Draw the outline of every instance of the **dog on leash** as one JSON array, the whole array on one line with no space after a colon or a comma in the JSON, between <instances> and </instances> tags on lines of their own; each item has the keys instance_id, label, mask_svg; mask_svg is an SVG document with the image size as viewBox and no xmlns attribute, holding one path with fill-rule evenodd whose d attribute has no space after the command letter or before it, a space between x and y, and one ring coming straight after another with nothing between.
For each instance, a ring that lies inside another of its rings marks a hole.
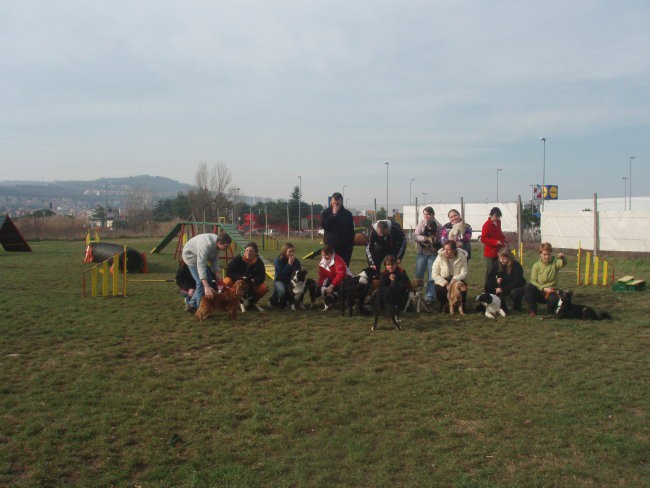
<instances>
[{"instance_id":1,"label":"dog on leash","mask_svg":"<svg viewBox=\"0 0 650 488\"><path fill-rule=\"evenodd\" d=\"M214 292L211 299L204 295L201 299L200 305L195 314L196 320L202 321L212 314L218 311L225 311L231 319L237 319L237 312L240 307L240 300L244 293L246 286L244 280L239 280L233 284L233 288L225 288L219 293Z\"/></svg>"},{"instance_id":2,"label":"dog on leash","mask_svg":"<svg viewBox=\"0 0 650 488\"><path fill-rule=\"evenodd\" d=\"M402 312L405 312L412 306L414 310L418 313L420 313L424 300L423 293L425 284L423 279L415 278L411 283L411 289L408 293L408 298L405 306Z\"/></svg>"},{"instance_id":3,"label":"dog on leash","mask_svg":"<svg viewBox=\"0 0 650 488\"><path fill-rule=\"evenodd\" d=\"M485 316L492 319L496 319L496 314L499 314L504 317L506 316L506 312L502 308L502 302L501 298L494 294L482 293L480 295L476 296L475 300L485 307Z\"/></svg>"},{"instance_id":4,"label":"dog on leash","mask_svg":"<svg viewBox=\"0 0 650 488\"><path fill-rule=\"evenodd\" d=\"M449 285L447 293L448 304L449 308L450 315L454 315L457 309L459 314L464 315L464 311L463 304L462 294L467 292L468 288L465 282L458 280L452 280Z\"/></svg>"},{"instance_id":5,"label":"dog on leash","mask_svg":"<svg viewBox=\"0 0 650 488\"><path fill-rule=\"evenodd\" d=\"M555 312L558 318L565 319L596 320L602 320L611 319L610 315L606 310L598 314L593 307L572 303L573 292L569 291L558 290L557 292L559 299L557 307Z\"/></svg>"},{"instance_id":6,"label":"dog on leash","mask_svg":"<svg viewBox=\"0 0 650 488\"><path fill-rule=\"evenodd\" d=\"M302 308L304 295L308 292L306 275L308 271L299 269L294 272L291 278L286 294L287 307L294 311L298 308Z\"/></svg>"},{"instance_id":7,"label":"dog on leash","mask_svg":"<svg viewBox=\"0 0 650 488\"><path fill-rule=\"evenodd\" d=\"M342 316L345 316L345 312L349 309L349 316L352 317L353 313L353 309L356 305L357 311L360 316L364 313L364 307L366 299L372 290L372 283L378 273L373 267L367 267L357 276L344 278L340 288L340 297Z\"/></svg>"}]
</instances>

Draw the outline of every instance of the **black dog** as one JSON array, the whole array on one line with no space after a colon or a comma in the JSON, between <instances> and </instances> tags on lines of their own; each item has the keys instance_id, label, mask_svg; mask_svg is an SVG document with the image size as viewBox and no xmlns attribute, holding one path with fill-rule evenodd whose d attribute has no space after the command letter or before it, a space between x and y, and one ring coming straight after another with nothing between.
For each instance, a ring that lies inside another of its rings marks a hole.
<instances>
[{"instance_id":1,"label":"black dog","mask_svg":"<svg viewBox=\"0 0 650 488\"><path fill-rule=\"evenodd\" d=\"M241 280L243 281L242 288L239 295L240 307L241 312L245 313L251 306L256 308L260 312L266 311L257 303L257 299L253 285L250 278L244 276Z\"/></svg>"},{"instance_id":2,"label":"black dog","mask_svg":"<svg viewBox=\"0 0 650 488\"><path fill-rule=\"evenodd\" d=\"M371 329L372 331L376 330L379 317L383 312L389 317L397 330L402 330L401 325L400 313L404 308L408 300L408 291L403 286L389 286L385 287L381 287L374 292L371 301L374 314L374 323Z\"/></svg>"},{"instance_id":3,"label":"black dog","mask_svg":"<svg viewBox=\"0 0 650 488\"><path fill-rule=\"evenodd\" d=\"M321 295L321 291L314 279L309 278L305 280L305 294L308 294L310 299L310 308L314 309L314 303L316 299Z\"/></svg>"},{"instance_id":4,"label":"black dog","mask_svg":"<svg viewBox=\"0 0 650 488\"><path fill-rule=\"evenodd\" d=\"M604 311L599 314L591 307L572 303L572 298L573 292L560 290L557 292L559 299L556 311L557 318L566 319L595 320L611 319L610 314L606 311Z\"/></svg>"},{"instance_id":5,"label":"black dog","mask_svg":"<svg viewBox=\"0 0 650 488\"><path fill-rule=\"evenodd\" d=\"M340 292L341 312L344 317L346 309L349 309L349 316L353 317L353 309L355 304L359 315L364 314L364 304L366 299L372 290L372 281L378 273L373 267L368 267L362 271L359 275L352 277L346 277L341 284Z\"/></svg>"},{"instance_id":6,"label":"black dog","mask_svg":"<svg viewBox=\"0 0 650 488\"><path fill-rule=\"evenodd\" d=\"M308 292L306 276L308 271L299 269L294 272L286 289L286 296L287 306L291 308L291 310L295 311L297 307L302 308L304 295Z\"/></svg>"}]
</instances>

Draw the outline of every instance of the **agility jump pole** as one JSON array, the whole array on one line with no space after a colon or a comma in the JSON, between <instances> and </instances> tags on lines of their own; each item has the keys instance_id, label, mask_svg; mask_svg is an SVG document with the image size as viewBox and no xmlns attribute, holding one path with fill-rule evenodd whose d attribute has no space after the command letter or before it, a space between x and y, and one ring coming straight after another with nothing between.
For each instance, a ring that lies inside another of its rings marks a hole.
<instances>
[{"instance_id":1,"label":"agility jump pole","mask_svg":"<svg viewBox=\"0 0 650 488\"><path fill-rule=\"evenodd\" d=\"M607 286L609 278L613 284L614 280L614 275L615 269L612 264L610 274L610 265L607 259L594 255L589 250L585 254L584 278L583 283L581 283L582 255L582 250L579 242L577 257L577 285L580 286L581 284L586 286L591 285L596 286L600 285ZM602 260L602 273L600 270L600 264ZM601 277L599 284L599 272Z\"/></svg>"},{"instance_id":2,"label":"agility jump pole","mask_svg":"<svg viewBox=\"0 0 650 488\"><path fill-rule=\"evenodd\" d=\"M87 297L86 290L87 286L87 274L90 274L90 279L91 297L98 297L98 282L99 274L102 274L102 297L113 296L120 296L125 298L127 295L127 246L125 246L122 253L123 267L121 273L119 269L120 257L120 253L116 253L112 257L94 265L82 273L82 297ZM123 282L122 287L122 293L119 292L119 287L120 275L122 275ZM109 274L112 274L112 286L109 295ZM113 264L109 269L108 262L112 258ZM114 267L117 263L117 273Z\"/></svg>"}]
</instances>

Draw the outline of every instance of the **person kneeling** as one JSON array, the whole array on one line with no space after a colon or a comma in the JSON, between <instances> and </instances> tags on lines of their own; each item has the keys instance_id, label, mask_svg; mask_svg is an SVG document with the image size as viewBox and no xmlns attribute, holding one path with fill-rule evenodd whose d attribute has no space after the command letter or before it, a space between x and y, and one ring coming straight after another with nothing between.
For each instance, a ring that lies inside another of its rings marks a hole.
<instances>
[{"instance_id":1,"label":"person kneeling","mask_svg":"<svg viewBox=\"0 0 650 488\"><path fill-rule=\"evenodd\" d=\"M223 279L226 286L232 287L236 281L243 280L249 284L251 291L242 298L242 312L249 306L254 305L260 311L264 310L257 302L267 293L268 289L265 283L266 271L264 266L261 260L258 256L258 248L256 242L249 242L245 247L243 255L239 255L233 258L228 265L226 271L226 278Z\"/></svg>"}]
</instances>

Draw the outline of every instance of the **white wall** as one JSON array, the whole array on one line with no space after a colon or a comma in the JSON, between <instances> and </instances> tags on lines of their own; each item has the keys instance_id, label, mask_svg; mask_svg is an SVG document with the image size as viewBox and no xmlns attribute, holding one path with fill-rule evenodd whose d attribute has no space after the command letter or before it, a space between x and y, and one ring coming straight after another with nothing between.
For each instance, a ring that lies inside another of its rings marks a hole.
<instances>
[{"instance_id":1,"label":"white wall","mask_svg":"<svg viewBox=\"0 0 650 488\"><path fill-rule=\"evenodd\" d=\"M650 211L599 211L599 251L610 251L650 252ZM564 211L546 210L542 213L541 224L541 234L542 242L549 242L555 247L569 249L577 249L579 244L583 249L594 250L594 213L590 211ZM600 209L600 198L597 205Z\"/></svg>"}]
</instances>

